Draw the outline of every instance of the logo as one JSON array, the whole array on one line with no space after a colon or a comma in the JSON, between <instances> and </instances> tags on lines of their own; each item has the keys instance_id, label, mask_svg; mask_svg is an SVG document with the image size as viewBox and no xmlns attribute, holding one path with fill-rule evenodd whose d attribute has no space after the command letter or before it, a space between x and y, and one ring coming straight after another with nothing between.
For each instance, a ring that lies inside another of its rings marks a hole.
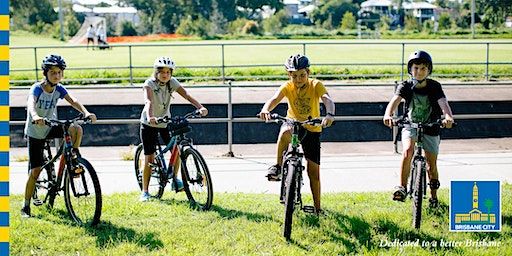
<instances>
[{"instance_id":1,"label":"logo","mask_svg":"<svg viewBox=\"0 0 512 256\"><path fill-rule=\"evenodd\" d=\"M501 231L501 190L500 181L452 181L450 192L450 231L475 232L497 232Z\"/></svg>"}]
</instances>

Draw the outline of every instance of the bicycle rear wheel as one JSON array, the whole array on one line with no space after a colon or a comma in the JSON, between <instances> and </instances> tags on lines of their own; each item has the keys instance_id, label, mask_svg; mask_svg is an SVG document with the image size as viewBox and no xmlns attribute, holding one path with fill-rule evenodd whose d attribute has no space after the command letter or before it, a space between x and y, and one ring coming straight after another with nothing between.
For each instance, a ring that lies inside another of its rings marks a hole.
<instances>
[{"instance_id":1,"label":"bicycle rear wheel","mask_svg":"<svg viewBox=\"0 0 512 256\"><path fill-rule=\"evenodd\" d=\"M181 166L182 179L184 184L184 189L190 202L192 207L202 210L207 210L211 207L213 199L213 190L211 177L205 160L197 150L191 147L187 147L182 153L181 158L182 161Z\"/></svg>"},{"instance_id":2,"label":"bicycle rear wheel","mask_svg":"<svg viewBox=\"0 0 512 256\"><path fill-rule=\"evenodd\" d=\"M163 175L162 168L162 164L157 156L156 156L154 167L151 168L151 172L150 179L148 187L148 191L151 197L160 198L162 197L167 180L166 175ZM143 151L143 145L142 143L137 146L135 153L134 162L135 174L139 187L142 192L142 186L143 172L145 163Z\"/></svg>"},{"instance_id":3,"label":"bicycle rear wheel","mask_svg":"<svg viewBox=\"0 0 512 256\"><path fill-rule=\"evenodd\" d=\"M297 173L301 167L299 162L289 161L287 167L286 165L287 170L287 174L285 178L285 186L284 190L285 194L284 196L285 214L283 233L284 237L289 240L291 236L293 213L295 209L297 186Z\"/></svg>"},{"instance_id":4,"label":"bicycle rear wheel","mask_svg":"<svg viewBox=\"0 0 512 256\"><path fill-rule=\"evenodd\" d=\"M421 224L422 211L423 191L424 187L422 181L424 180L422 176L425 175L425 169L424 171L425 166L423 161L416 161L413 169L414 177L413 184L414 188L412 196L413 198L413 203L412 207L413 213L413 224L414 228L419 229Z\"/></svg>"},{"instance_id":5,"label":"bicycle rear wheel","mask_svg":"<svg viewBox=\"0 0 512 256\"><path fill-rule=\"evenodd\" d=\"M64 195L66 207L72 219L80 225L89 225L93 226L99 223L102 209L102 195L99 180L95 171L91 164L86 159L80 158L78 159L79 167L83 169L80 174L72 176L66 169Z\"/></svg>"}]
</instances>

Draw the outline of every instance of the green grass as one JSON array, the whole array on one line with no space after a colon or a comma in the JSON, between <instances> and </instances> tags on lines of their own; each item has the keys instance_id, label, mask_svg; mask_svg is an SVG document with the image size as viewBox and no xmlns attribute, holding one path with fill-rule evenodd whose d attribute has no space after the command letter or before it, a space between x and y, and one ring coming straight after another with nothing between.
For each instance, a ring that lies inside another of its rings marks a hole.
<instances>
[{"instance_id":1,"label":"green grass","mask_svg":"<svg viewBox=\"0 0 512 256\"><path fill-rule=\"evenodd\" d=\"M391 79L398 79L401 66L383 65L364 66L363 63L400 63L402 50L400 42L415 43L406 45L404 49L407 58L408 54L417 49L423 49L431 53L434 59L434 75L440 74L455 78L452 74L479 74L476 79L482 79L485 72L485 65L437 65L435 63L486 62L486 44L461 44L469 42L507 42L511 44L499 44L491 45L489 51L491 62L509 62L512 58L512 39L468 40L329 40L230 40L176 41L141 43L144 47L132 47L132 66L136 67L133 74L139 83L151 74L151 66L155 58L162 55L170 55L176 61L178 68L174 75L178 77L194 77L221 76L221 70L214 68L182 68L186 66L218 66L222 64L222 50L220 46L208 45L222 43L230 44L237 43L245 43L249 45L228 45L224 46L225 65L268 64L279 65L275 67L252 67L246 68L232 67L225 70L227 76L247 76L268 75L285 77L281 65L286 57L303 51L302 43L329 42L351 43L346 45L308 45L305 52L312 61L312 74L335 74L331 78L352 78L379 73L396 75ZM104 82L102 78L112 78L129 77L129 47L115 47L111 50L101 51L94 51L81 48L57 48L65 44L57 40L39 37L15 31L10 36L10 46L57 46L53 48L38 49L36 61L33 49L11 49L10 69L33 69L35 62L39 65L40 59L48 53L57 53L64 56L69 67L65 74L67 79L92 78L88 83ZM510 77L512 73L511 65L490 65L490 74L496 77L502 76ZM17 71L10 74L12 80L32 80L36 78L34 71ZM341 63L341 65L329 66L315 66L315 63ZM114 83L126 83L127 79L115 79ZM191 44L191 43L203 46L181 46L177 44ZM191 78L195 81L208 80L208 78ZM261 45L265 43L281 43L281 45ZM89 68L86 70L73 70L73 68ZM282 44L284 43L299 43L295 45ZM437 44L454 42L458 44ZM108 69L104 67L119 67L114 69ZM354 62L358 65L346 65ZM391 42L399 44L382 44ZM351 74L344 77L335 76ZM170 43L174 46L163 46Z\"/></svg>"},{"instance_id":2,"label":"green grass","mask_svg":"<svg viewBox=\"0 0 512 256\"><path fill-rule=\"evenodd\" d=\"M200 212L189 208L183 194L165 193L163 200L139 203L137 193L108 195L104 197L102 221L97 228L78 227L68 218L62 198L58 198L56 207L53 211L33 207L34 218L20 219L19 206L22 200L21 196L11 196L10 238L12 255L222 255L343 255L350 254L383 255L512 255L512 185L503 185L502 212L503 218L502 231L497 233L449 232L448 190L440 190L441 207L438 211L425 210L421 230L417 231L411 227L411 202L399 203L390 200L390 193L340 193L323 195L323 206L327 214L319 218L302 212L295 213L292 232L292 241L288 242L282 238L283 206L279 204L277 195L224 193L215 195L213 208L206 212ZM477 241L483 240L500 242L500 247L440 247L440 241L466 242L466 240ZM438 247L381 247L381 241L392 241L396 239L403 241L438 242ZM307 205L312 203L308 194L305 199Z\"/></svg>"}]
</instances>

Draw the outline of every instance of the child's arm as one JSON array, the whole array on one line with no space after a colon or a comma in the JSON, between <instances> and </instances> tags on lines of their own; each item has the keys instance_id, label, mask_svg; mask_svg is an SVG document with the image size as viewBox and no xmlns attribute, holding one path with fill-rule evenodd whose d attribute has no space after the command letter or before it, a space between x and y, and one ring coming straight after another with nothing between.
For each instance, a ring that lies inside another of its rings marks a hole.
<instances>
[{"instance_id":1,"label":"child's arm","mask_svg":"<svg viewBox=\"0 0 512 256\"><path fill-rule=\"evenodd\" d=\"M272 111L281 101L284 97L284 95L281 90L278 90L264 105L258 115L260 118L266 121L270 120L270 111Z\"/></svg>"},{"instance_id":2,"label":"child's arm","mask_svg":"<svg viewBox=\"0 0 512 256\"><path fill-rule=\"evenodd\" d=\"M446 98L445 97L438 99L438 103L440 107L443 112L445 117L443 121L443 123L444 127L449 128L451 128L454 121L453 115L450 107Z\"/></svg>"},{"instance_id":3,"label":"child's arm","mask_svg":"<svg viewBox=\"0 0 512 256\"><path fill-rule=\"evenodd\" d=\"M156 117L153 116L153 107L151 99L153 98L153 93L150 87L144 86L143 89L144 93L144 97L145 107L147 109L146 114L146 118L149 122L151 124L155 125L157 124L157 120Z\"/></svg>"},{"instance_id":4,"label":"child's arm","mask_svg":"<svg viewBox=\"0 0 512 256\"><path fill-rule=\"evenodd\" d=\"M73 97L68 93L64 97L69 103L71 106L80 112L83 113L86 118L89 117L93 123L96 121L96 117L95 114L89 112L77 99Z\"/></svg>"},{"instance_id":5,"label":"child's arm","mask_svg":"<svg viewBox=\"0 0 512 256\"><path fill-rule=\"evenodd\" d=\"M392 118L393 120L392 116L400 103L402 99L402 97L398 95L394 95L393 97L388 104L386 108L385 113L383 119L384 124L389 127L393 127Z\"/></svg>"},{"instance_id":6,"label":"child's arm","mask_svg":"<svg viewBox=\"0 0 512 256\"><path fill-rule=\"evenodd\" d=\"M44 125L44 123L43 118L38 115L35 108L36 102L35 98L33 94L29 94L29 96L27 102L27 108L28 112L31 116L34 123L40 125Z\"/></svg>"},{"instance_id":7,"label":"child's arm","mask_svg":"<svg viewBox=\"0 0 512 256\"><path fill-rule=\"evenodd\" d=\"M187 100L193 105L200 111L201 116L205 116L208 114L208 110L194 98L181 86L180 85L176 91L183 97L183 98Z\"/></svg>"},{"instance_id":8,"label":"child's arm","mask_svg":"<svg viewBox=\"0 0 512 256\"><path fill-rule=\"evenodd\" d=\"M334 121L335 109L335 105L333 101L330 97L329 94L326 93L321 96L321 99L326 109L326 114L325 119L324 117L322 121L322 125L323 127L327 127L331 126Z\"/></svg>"}]
</instances>

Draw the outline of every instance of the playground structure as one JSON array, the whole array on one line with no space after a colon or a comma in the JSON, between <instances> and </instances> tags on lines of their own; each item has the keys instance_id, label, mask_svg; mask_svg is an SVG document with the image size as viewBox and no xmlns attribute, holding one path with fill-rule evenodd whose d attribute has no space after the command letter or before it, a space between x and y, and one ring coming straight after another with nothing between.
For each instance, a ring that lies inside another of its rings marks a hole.
<instances>
[{"instance_id":1,"label":"playground structure","mask_svg":"<svg viewBox=\"0 0 512 256\"><path fill-rule=\"evenodd\" d=\"M96 32L96 43L100 48L100 49L104 48L108 48L107 39L107 35L106 33L107 29L106 25L107 25L105 17L93 16L89 16L85 18L85 19L80 29L69 41L72 44L83 44L87 43L87 28L92 25Z\"/></svg>"}]
</instances>

